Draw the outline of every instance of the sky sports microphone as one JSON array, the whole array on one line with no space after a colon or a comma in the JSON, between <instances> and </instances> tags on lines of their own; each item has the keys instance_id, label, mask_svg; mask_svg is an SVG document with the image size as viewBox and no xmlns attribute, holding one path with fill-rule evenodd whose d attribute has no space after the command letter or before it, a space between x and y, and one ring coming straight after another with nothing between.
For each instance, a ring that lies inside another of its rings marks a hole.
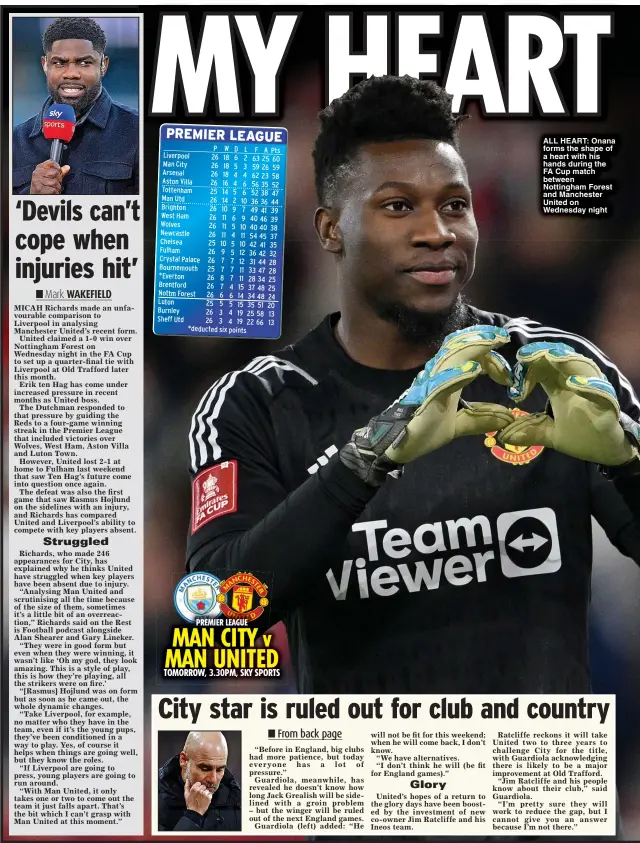
<instances>
[{"instance_id":1,"label":"sky sports microphone","mask_svg":"<svg viewBox=\"0 0 640 843\"><path fill-rule=\"evenodd\" d=\"M70 105L53 103L48 109L44 116L43 123L43 131L44 137L51 141L51 150L50 159L59 164L61 159L63 149L64 149L63 143L68 143L71 139L74 133L76 120L74 108Z\"/></svg>"}]
</instances>

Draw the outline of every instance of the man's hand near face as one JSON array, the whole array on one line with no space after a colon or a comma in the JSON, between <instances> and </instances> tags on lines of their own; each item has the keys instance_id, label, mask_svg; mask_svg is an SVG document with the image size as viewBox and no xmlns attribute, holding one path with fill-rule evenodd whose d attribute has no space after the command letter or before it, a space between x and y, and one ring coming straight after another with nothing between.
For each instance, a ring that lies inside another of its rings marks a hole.
<instances>
[{"instance_id":1,"label":"man's hand near face","mask_svg":"<svg viewBox=\"0 0 640 843\"><path fill-rule=\"evenodd\" d=\"M187 810L192 810L204 816L210 805L212 798L212 792L201 782L192 783L188 778L185 782L184 793L185 801Z\"/></svg>"},{"instance_id":2,"label":"man's hand near face","mask_svg":"<svg viewBox=\"0 0 640 843\"><path fill-rule=\"evenodd\" d=\"M62 179L70 170L69 165L61 166L52 160L47 160L37 165L33 172L31 181L30 194L35 195L56 195L61 193L62 189Z\"/></svg>"}]
</instances>

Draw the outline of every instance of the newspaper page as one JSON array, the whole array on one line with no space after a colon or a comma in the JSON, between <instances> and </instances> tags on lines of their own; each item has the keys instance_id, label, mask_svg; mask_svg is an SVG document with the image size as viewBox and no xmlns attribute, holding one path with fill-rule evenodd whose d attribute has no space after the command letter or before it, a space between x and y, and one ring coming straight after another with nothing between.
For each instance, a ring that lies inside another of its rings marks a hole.
<instances>
[{"instance_id":1,"label":"newspaper page","mask_svg":"<svg viewBox=\"0 0 640 843\"><path fill-rule=\"evenodd\" d=\"M349 834L381 836L451 834L452 829L481 836L496 834L583 834L586 828L615 833L615 796L610 751L615 732L607 724L613 698L563 699L544 704L539 697L518 698L349 696L284 695L269 697L254 695L228 696L153 697L154 768L162 764L162 753L180 747L194 734L207 746L224 734L234 771L242 776L243 797L240 829L254 835L262 833ZM155 801L151 816L158 817L158 831L172 831L162 825L162 811Z\"/></svg>"},{"instance_id":2,"label":"newspaper page","mask_svg":"<svg viewBox=\"0 0 640 843\"><path fill-rule=\"evenodd\" d=\"M325 7L286 3L206 6L3 7L2 283L3 437L3 839L211 839L634 839L640 835L639 649L640 559L639 242L635 8L592 4L490 6L356 3Z\"/></svg>"}]
</instances>

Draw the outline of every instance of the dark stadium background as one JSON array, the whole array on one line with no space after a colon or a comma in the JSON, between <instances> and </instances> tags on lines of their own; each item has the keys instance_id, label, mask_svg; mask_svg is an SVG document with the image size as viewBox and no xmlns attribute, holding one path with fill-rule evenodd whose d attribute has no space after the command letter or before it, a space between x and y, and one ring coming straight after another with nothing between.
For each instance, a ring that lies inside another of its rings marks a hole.
<instances>
[{"instance_id":1,"label":"dark stadium background","mask_svg":"<svg viewBox=\"0 0 640 843\"><path fill-rule=\"evenodd\" d=\"M560 21L563 12L615 12L615 38L602 40L603 116L585 122L573 119L484 119L474 104L462 133L462 152L468 164L481 239L476 274L467 292L474 305L514 316L527 316L588 337L602 347L640 390L640 337L637 326L640 309L640 113L636 7L512 7L512 11L545 13ZM280 118L219 121L249 125L285 125L289 132L283 335L278 341L157 337L151 331L152 317L158 130L165 118L145 117L144 169L145 181L145 377L145 674L147 694L292 692L291 671L280 682L225 682L194 683L159 678L159 646L178 619L173 608L173 590L184 571L184 553L190 501L187 436L191 415L203 392L221 375L299 338L336 305L333 262L319 247L312 225L315 202L310 150L317 130L316 114L324 104L324 10L300 6L302 15L281 75ZM640 731L637 726L640 701L640 572L631 560L621 557L596 530L591 635L593 690L617 694L618 718L617 760L619 789L627 839L640 838ZM540 139L551 133L617 136L621 138L612 174L618 185L611 218L543 217L539 210ZM159 12L183 12L187 7L144 7L145 82L147 106L157 39ZM485 12L499 62L504 70L504 20L509 7L461 7L464 13ZM422 12L443 11L444 36L428 44L441 52L444 67L459 9L443 6L427 7ZM574 50L570 43L558 77L571 105ZM216 14L258 11L264 19L265 31L272 11L294 12L294 7L255 9L241 4L214 8ZM243 102L250 103L250 80L238 50ZM186 118L178 97L175 120L218 123L213 112L206 118ZM199 33L202 15L213 7L191 9L192 32ZM354 31L362 31L362 9L354 12ZM145 772L150 773L150 743L147 739ZM286 640L280 627L277 638L286 655ZM393 11L417 13L416 7L394 7ZM3 118L8 121L5 81ZM370 7L366 10L382 13L387 7ZM272 598L277 604L277 577ZM345 6L326 9L345 13Z\"/></svg>"}]
</instances>

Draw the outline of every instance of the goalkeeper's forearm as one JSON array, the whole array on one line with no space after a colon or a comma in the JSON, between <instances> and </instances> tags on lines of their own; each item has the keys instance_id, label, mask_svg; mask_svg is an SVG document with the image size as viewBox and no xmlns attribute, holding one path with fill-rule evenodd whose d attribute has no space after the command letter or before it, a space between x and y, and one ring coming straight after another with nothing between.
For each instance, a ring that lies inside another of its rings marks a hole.
<instances>
[{"instance_id":1,"label":"goalkeeper's forearm","mask_svg":"<svg viewBox=\"0 0 640 843\"><path fill-rule=\"evenodd\" d=\"M620 422L636 453L635 459L617 469L609 469L617 490L621 494L630 510L638 521L640 518L640 456L638 452L640 448L640 426L636 420L621 412Z\"/></svg>"},{"instance_id":2,"label":"goalkeeper's forearm","mask_svg":"<svg viewBox=\"0 0 640 843\"><path fill-rule=\"evenodd\" d=\"M326 572L327 560L342 550L352 526L392 470L449 443L456 435L469 435L502 428L512 420L511 412L500 405L476 404L459 409L460 391L482 373L482 366L474 358L481 358L489 375L503 385L512 382L509 364L494 350L509 340L509 333L503 328L488 326L473 326L447 336L440 350L414 379L408 390L386 410L370 419L366 427L357 429L338 457L307 480L250 529L218 537L194 553L188 561L189 570L240 570L249 567L273 572L277 579L278 602L285 609L292 608L311 596L310 589L317 587L318 577Z\"/></svg>"},{"instance_id":3,"label":"goalkeeper's forearm","mask_svg":"<svg viewBox=\"0 0 640 843\"><path fill-rule=\"evenodd\" d=\"M640 474L624 478L618 478L613 481L617 490L622 496L633 515L640 525Z\"/></svg>"},{"instance_id":4,"label":"goalkeeper's forearm","mask_svg":"<svg viewBox=\"0 0 640 843\"><path fill-rule=\"evenodd\" d=\"M318 575L324 576L328 560L341 550L353 525L377 491L376 487L368 485L339 459L333 459L283 500L270 512L247 531L228 534L211 541L195 552L188 561L188 570L237 570L253 569L273 572L278 606L285 610L292 608L310 595L310 583L317 583Z\"/></svg>"}]
</instances>

